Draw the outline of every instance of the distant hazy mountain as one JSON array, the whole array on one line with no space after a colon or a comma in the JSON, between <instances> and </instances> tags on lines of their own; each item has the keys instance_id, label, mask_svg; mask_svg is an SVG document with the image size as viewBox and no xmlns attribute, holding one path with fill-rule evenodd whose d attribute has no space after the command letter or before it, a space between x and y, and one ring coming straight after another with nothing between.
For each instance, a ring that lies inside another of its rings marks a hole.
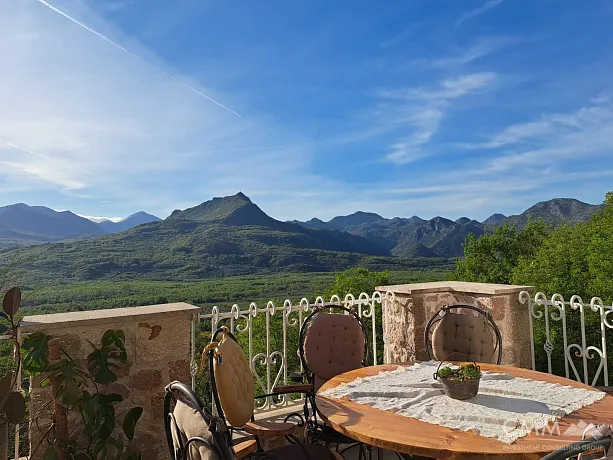
<instances>
[{"instance_id":1,"label":"distant hazy mountain","mask_svg":"<svg viewBox=\"0 0 613 460\"><path fill-rule=\"evenodd\" d=\"M19 245L62 240L63 239L72 239L80 237L101 235L105 233L98 225L69 211L60 212L41 206L29 206L22 203L0 207L0 245Z\"/></svg>"},{"instance_id":2,"label":"distant hazy mountain","mask_svg":"<svg viewBox=\"0 0 613 460\"><path fill-rule=\"evenodd\" d=\"M124 231L139 225L160 219L144 212L138 212L118 222L107 220L96 222L68 211L58 211L42 206L29 206L22 203L0 207L0 247L17 246L83 238Z\"/></svg>"},{"instance_id":3,"label":"distant hazy mountain","mask_svg":"<svg viewBox=\"0 0 613 460\"><path fill-rule=\"evenodd\" d=\"M155 216L142 211L140 211L126 218L116 222L109 220L104 220L99 222L98 225L103 229L105 233L118 233L146 223L160 221L161 219Z\"/></svg>"},{"instance_id":4,"label":"distant hazy mountain","mask_svg":"<svg viewBox=\"0 0 613 460\"><path fill-rule=\"evenodd\" d=\"M587 204L574 199L554 199L549 201L538 203L519 215L507 217L501 214L494 214L481 223L464 216L454 221L441 217L425 220L415 217L386 219L374 213L359 212L346 216L338 216L327 222L315 218L305 222L295 222L308 228L335 229L361 236L389 250L393 255L405 257L455 257L463 255L463 248L462 244L469 233L473 233L477 237L483 234L486 226L492 228L505 222L520 228L526 225L530 220L542 219L555 225L565 222L574 223L588 219L601 206Z\"/></svg>"}]
</instances>

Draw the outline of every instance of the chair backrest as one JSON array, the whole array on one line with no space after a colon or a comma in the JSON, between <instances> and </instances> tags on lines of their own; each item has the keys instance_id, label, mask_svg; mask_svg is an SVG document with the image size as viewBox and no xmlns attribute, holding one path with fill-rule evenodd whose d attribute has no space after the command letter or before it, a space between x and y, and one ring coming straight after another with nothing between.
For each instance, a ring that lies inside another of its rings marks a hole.
<instances>
[{"instance_id":1,"label":"chair backrest","mask_svg":"<svg viewBox=\"0 0 613 460\"><path fill-rule=\"evenodd\" d=\"M171 460L235 460L236 456L232 448L231 436L223 419L213 415L205 408L200 400L190 388L179 382L173 382L165 388L164 417L166 436L170 451Z\"/></svg>"},{"instance_id":2,"label":"chair backrest","mask_svg":"<svg viewBox=\"0 0 613 460\"><path fill-rule=\"evenodd\" d=\"M308 376L312 372L316 391L330 378L345 372L366 366L369 358L369 351L368 336L364 325L356 311L343 306L333 305L327 305L315 309L305 320L301 327L299 343L299 353L302 364Z\"/></svg>"},{"instance_id":3,"label":"chair backrest","mask_svg":"<svg viewBox=\"0 0 613 460\"><path fill-rule=\"evenodd\" d=\"M251 420L255 406L255 391L253 381L253 375L247 360L235 337L225 326L215 332L208 350L209 370L215 404L219 415L226 420L233 427L241 427Z\"/></svg>"},{"instance_id":4,"label":"chair backrest","mask_svg":"<svg viewBox=\"0 0 613 460\"><path fill-rule=\"evenodd\" d=\"M424 341L428 359L434 358L440 361L446 360L457 361L469 361L500 364L502 359L502 341L500 332L489 311L470 305L443 306L429 321L424 332Z\"/></svg>"}]
</instances>

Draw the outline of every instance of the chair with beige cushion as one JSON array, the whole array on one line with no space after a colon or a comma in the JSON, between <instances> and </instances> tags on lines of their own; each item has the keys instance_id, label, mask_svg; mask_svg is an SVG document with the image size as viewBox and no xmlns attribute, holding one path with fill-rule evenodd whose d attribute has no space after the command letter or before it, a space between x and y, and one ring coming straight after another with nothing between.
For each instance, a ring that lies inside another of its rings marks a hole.
<instances>
[{"instance_id":1,"label":"chair with beige cushion","mask_svg":"<svg viewBox=\"0 0 613 460\"><path fill-rule=\"evenodd\" d=\"M489 311L470 305L455 305L442 307L429 321L425 329L424 338L428 360L433 357L439 361L447 360L452 361L467 361L500 364L502 359L502 341L500 332Z\"/></svg>"},{"instance_id":2,"label":"chair with beige cushion","mask_svg":"<svg viewBox=\"0 0 613 460\"><path fill-rule=\"evenodd\" d=\"M226 327L221 327L214 333L211 343L203 352L203 363L208 360L214 402L219 417L229 425L230 433L234 430L241 430L255 437L257 451L250 458L257 454L260 458L302 460L333 460L343 458L322 446L300 442L296 435L297 425L293 423L258 421L254 419L255 395L252 372L244 354L234 336ZM291 444L264 452L260 440L265 437L285 437ZM265 395L256 397L261 398L292 393L308 391L308 386L291 386L274 388L272 395Z\"/></svg>"}]
</instances>

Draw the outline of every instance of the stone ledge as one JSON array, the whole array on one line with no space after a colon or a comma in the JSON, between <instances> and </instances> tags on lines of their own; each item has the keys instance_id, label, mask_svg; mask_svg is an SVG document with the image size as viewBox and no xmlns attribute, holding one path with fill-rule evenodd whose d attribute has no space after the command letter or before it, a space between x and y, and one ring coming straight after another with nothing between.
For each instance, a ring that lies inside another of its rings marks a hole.
<instances>
[{"instance_id":1,"label":"stone ledge","mask_svg":"<svg viewBox=\"0 0 613 460\"><path fill-rule=\"evenodd\" d=\"M175 303L145 306L97 310L27 316L23 318L22 326L27 333L43 330L51 330L55 328L63 328L67 325L74 326L90 326L117 321L123 322L130 321L146 320L150 321L158 315L166 319L170 317L184 317L199 313L201 308L182 302L180 303Z\"/></svg>"},{"instance_id":2,"label":"stone ledge","mask_svg":"<svg viewBox=\"0 0 613 460\"><path fill-rule=\"evenodd\" d=\"M475 294L498 295L518 293L525 290L526 291L535 290L534 286L509 285L501 284L478 283L450 281L419 283L399 285L381 286L376 287L376 290L383 293L388 291L401 294L433 293L448 292L457 292Z\"/></svg>"}]
</instances>

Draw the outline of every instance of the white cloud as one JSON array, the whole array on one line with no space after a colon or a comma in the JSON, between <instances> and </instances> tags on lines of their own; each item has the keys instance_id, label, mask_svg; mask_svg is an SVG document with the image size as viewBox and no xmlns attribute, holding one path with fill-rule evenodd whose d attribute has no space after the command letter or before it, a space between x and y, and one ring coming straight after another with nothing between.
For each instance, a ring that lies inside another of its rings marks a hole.
<instances>
[{"instance_id":1,"label":"white cloud","mask_svg":"<svg viewBox=\"0 0 613 460\"><path fill-rule=\"evenodd\" d=\"M120 222L126 218L118 217L108 217L94 216L90 216L82 214L76 214L79 216L89 220L93 222L99 223L102 222L107 221L116 222L114 223Z\"/></svg>"},{"instance_id":2,"label":"white cloud","mask_svg":"<svg viewBox=\"0 0 613 460\"><path fill-rule=\"evenodd\" d=\"M455 26L457 27L463 23L494 8L502 4L504 0L489 0L481 6L470 11L464 14L456 21Z\"/></svg>"},{"instance_id":3,"label":"white cloud","mask_svg":"<svg viewBox=\"0 0 613 460\"><path fill-rule=\"evenodd\" d=\"M407 163L423 157L427 153L423 148L429 143L439 130L441 124L451 107L453 100L491 87L497 79L497 74L492 72L483 72L463 75L453 78L448 78L440 82L436 88L410 88L398 91L382 93L383 97L395 103L396 123L408 125L411 130L410 134L392 144L386 157L388 161L399 164Z\"/></svg>"}]
</instances>

